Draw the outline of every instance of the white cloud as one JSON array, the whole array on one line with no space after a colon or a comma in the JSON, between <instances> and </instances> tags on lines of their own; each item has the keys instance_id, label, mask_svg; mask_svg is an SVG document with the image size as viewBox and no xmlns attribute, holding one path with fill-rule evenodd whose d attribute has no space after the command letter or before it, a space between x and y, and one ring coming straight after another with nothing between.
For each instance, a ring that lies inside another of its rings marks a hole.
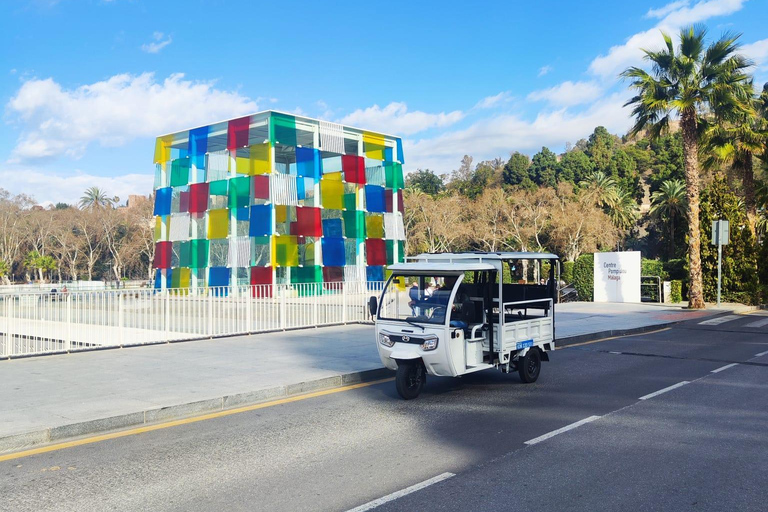
<instances>
[{"instance_id":1,"label":"white cloud","mask_svg":"<svg viewBox=\"0 0 768 512\"><path fill-rule=\"evenodd\" d=\"M77 172L69 177L33 168L23 168L21 169L8 169L0 170L0 179L4 188L15 194L23 193L32 196L39 203L52 203L63 202L69 204L76 204L87 188L94 186L106 191L109 196L119 196L122 205L130 194L147 195L153 190L153 174L128 174L111 177L98 176Z\"/></svg>"},{"instance_id":2,"label":"white cloud","mask_svg":"<svg viewBox=\"0 0 768 512\"><path fill-rule=\"evenodd\" d=\"M534 91L529 94L527 98L531 101L545 101L552 105L559 106L572 106L590 102L600 97L604 90L595 82L576 82L566 81L556 86L546 89Z\"/></svg>"},{"instance_id":3,"label":"white cloud","mask_svg":"<svg viewBox=\"0 0 768 512\"><path fill-rule=\"evenodd\" d=\"M459 121L464 117L464 113L458 110L447 113L443 112L436 114L432 114L419 111L413 111L409 112L406 104L401 102L393 102L382 108L377 105L363 109L359 109L337 121L344 124L363 127L382 132L398 135L410 135L434 127L447 127Z\"/></svg>"},{"instance_id":4,"label":"white cloud","mask_svg":"<svg viewBox=\"0 0 768 512\"><path fill-rule=\"evenodd\" d=\"M768 61L768 39L763 39L752 43L743 45L739 53L741 53L749 58L758 66L760 66Z\"/></svg>"},{"instance_id":5,"label":"white cloud","mask_svg":"<svg viewBox=\"0 0 768 512\"><path fill-rule=\"evenodd\" d=\"M678 0L668 4L656 9L651 9L646 13L645 18L662 18L674 11L682 7L686 7L690 4L690 0Z\"/></svg>"},{"instance_id":6,"label":"white cloud","mask_svg":"<svg viewBox=\"0 0 768 512\"><path fill-rule=\"evenodd\" d=\"M184 74L173 74L159 83L151 72L139 75L120 74L103 81L67 90L52 79L33 79L25 82L6 107L12 121L21 125L21 136L11 154L11 162L48 158L64 155L75 158L81 157L90 143L97 142L103 146L120 146L137 137L155 137L159 135L257 111L257 103L237 93L216 89L213 82L184 80Z\"/></svg>"},{"instance_id":7,"label":"white cloud","mask_svg":"<svg viewBox=\"0 0 768 512\"><path fill-rule=\"evenodd\" d=\"M542 146L561 147L567 141L574 142L589 135L596 126L605 126L610 132L619 134L626 133L632 123L628 109L624 108L628 93L616 93L595 102L585 111L573 114L566 109L541 113L531 122L515 115L501 115L481 120L464 129L445 133L436 137L416 141L404 140L405 156L408 170L429 168L439 174L449 172L457 167L463 155L470 154L478 161L506 155L513 150L531 153L539 151Z\"/></svg>"},{"instance_id":8,"label":"white cloud","mask_svg":"<svg viewBox=\"0 0 768 512\"><path fill-rule=\"evenodd\" d=\"M509 91L504 91L492 96L489 96L484 98L476 104L474 108L479 109L486 109L495 107L503 103L510 101L511 95Z\"/></svg>"},{"instance_id":9,"label":"white cloud","mask_svg":"<svg viewBox=\"0 0 768 512\"><path fill-rule=\"evenodd\" d=\"M553 71L553 67L549 65L546 65L540 68L537 77L541 77L547 74L552 71Z\"/></svg>"},{"instance_id":10,"label":"white cloud","mask_svg":"<svg viewBox=\"0 0 768 512\"><path fill-rule=\"evenodd\" d=\"M142 51L149 53L155 54L161 51L161 50L172 42L172 38L169 34L165 40L163 32L154 32L153 37L154 40L152 42L144 44L141 47Z\"/></svg>"},{"instance_id":11,"label":"white cloud","mask_svg":"<svg viewBox=\"0 0 768 512\"><path fill-rule=\"evenodd\" d=\"M700 22L713 17L730 14L741 9L746 0L703 0L690 7L683 5L675 6L674 10L668 8L679 2L673 2L659 9L659 13L667 8L665 17L652 29L634 34L622 45L613 46L606 55L600 55L592 61L589 68L591 72L606 79L613 79L628 66L641 64L643 55L641 49L651 49L660 48L663 43L660 32L664 31L671 34L677 31L684 26Z\"/></svg>"}]
</instances>

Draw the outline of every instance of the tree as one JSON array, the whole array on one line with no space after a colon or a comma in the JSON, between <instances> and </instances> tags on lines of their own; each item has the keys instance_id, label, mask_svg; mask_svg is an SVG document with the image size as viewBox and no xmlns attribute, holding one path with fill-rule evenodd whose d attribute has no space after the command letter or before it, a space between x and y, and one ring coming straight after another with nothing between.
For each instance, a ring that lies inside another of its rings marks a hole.
<instances>
[{"instance_id":1,"label":"tree","mask_svg":"<svg viewBox=\"0 0 768 512\"><path fill-rule=\"evenodd\" d=\"M84 193L78 204L80 209L87 210L101 209L111 207L120 201L118 197L108 198L107 193L98 187L94 186L88 188Z\"/></svg>"},{"instance_id":2,"label":"tree","mask_svg":"<svg viewBox=\"0 0 768 512\"><path fill-rule=\"evenodd\" d=\"M698 161L700 117L715 105L724 105L729 102L728 98L737 94L738 85L749 78L743 71L750 65L747 60L736 53L739 47L737 43L738 36L726 35L705 49L706 28L694 26L681 30L679 47L675 48L671 36L662 33L666 48L657 52L644 50L646 60L652 64L651 74L638 67L631 67L622 72L623 77L631 80L631 87L638 93L625 104L632 105L635 124L630 133L636 135L646 128L651 139L668 130L672 115L680 117L684 151L688 212L689 308L704 308L701 261L701 246L699 216L699 165Z\"/></svg>"},{"instance_id":3,"label":"tree","mask_svg":"<svg viewBox=\"0 0 768 512\"><path fill-rule=\"evenodd\" d=\"M651 196L651 201L650 214L655 216L669 225L669 258L675 258L675 220L684 216L686 209L686 202L685 185L682 180L669 180L662 183L660 190L654 192Z\"/></svg>"},{"instance_id":4,"label":"tree","mask_svg":"<svg viewBox=\"0 0 768 512\"><path fill-rule=\"evenodd\" d=\"M583 189L574 194L573 188L567 184L560 184L557 190L557 199L552 209L551 226L549 233L550 242L555 250L569 261L575 261L581 254L614 247L618 238L617 233L609 217L594 202L594 198Z\"/></svg>"},{"instance_id":5,"label":"tree","mask_svg":"<svg viewBox=\"0 0 768 512\"><path fill-rule=\"evenodd\" d=\"M24 266L29 269L37 271L39 281L44 282L46 273L56 269L56 263L52 256L41 255L38 251L30 251L24 259Z\"/></svg>"},{"instance_id":6,"label":"tree","mask_svg":"<svg viewBox=\"0 0 768 512\"><path fill-rule=\"evenodd\" d=\"M445 186L441 178L434 174L434 172L428 169L423 170L419 169L418 170L407 175L405 183L406 188L418 189L425 193L433 196L438 194L444 190Z\"/></svg>"},{"instance_id":7,"label":"tree","mask_svg":"<svg viewBox=\"0 0 768 512\"><path fill-rule=\"evenodd\" d=\"M10 271L1 277L7 285L11 283L10 276L13 276L14 263L20 263L22 248L26 240L26 234L25 224L30 213L30 209L34 202L31 198L23 194L14 196L4 189L0 189L0 261L3 261Z\"/></svg>"},{"instance_id":8,"label":"tree","mask_svg":"<svg viewBox=\"0 0 768 512\"><path fill-rule=\"evenodd\" d=\"M576 184L586 179L594 170L594 164L586 154L582 151L577 149L573 149L563 155L557 168L557 180L559 183L564 182L570 182Z\"/></svg>"},{"instance_id":9,"label":"tree","mask_svg":"<svg viewBox=\"0 0 768 512\"><path fill-rule=\"evenodd\" d=\"M537 185L542 186L555 187L556 183L556 169L558 164L556 155L546 147L542 147L541 151L534 155L531 162L530 171L534 181Z\"/></svg>"},{"instance_id":10,"label":"tree","mask_svg":"<svg viewBox=\"0 0 768 512\"><path fill-rule=\"evenodd\" d=\"M610 206L613 196L617 187L617 184L613 177L607 175L601 171L596 171L578 184L592 199L597 206L604 207Z\"/></svg>"},{"instance_id":11,"label":"tree","mask_svg":"<svg viewBox=\"0 0 768 512\"><path fill-rule=\"evenodd\" d=\"M613 155L615 149L619 142L618 138L608 132L606 128L602 126L597 126L586 143L586 148L585 153L589 156L593 163L596 170L605 172L607 173L609 164Z\"/></svg>"},{"instance_id":12,"label":"tree","mask_svg":"<svg viewBox=\"0 0 768 512\"><path fill-rule=\"evenodd\" d=\"M508 185L519 185L526 179L530 179L529 172L530 160L528 156L518 152L513 152L503 169L503 182Z\"/></svg>"}]
</instances>

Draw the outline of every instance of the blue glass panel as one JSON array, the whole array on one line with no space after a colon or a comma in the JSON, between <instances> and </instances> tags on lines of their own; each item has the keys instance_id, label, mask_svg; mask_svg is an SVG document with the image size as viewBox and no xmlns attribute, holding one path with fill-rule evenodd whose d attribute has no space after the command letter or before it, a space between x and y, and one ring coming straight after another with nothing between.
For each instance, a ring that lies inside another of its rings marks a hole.
<instances>
[{"instance_id":1,"label":"blue glass panel","mask_svg":"<svg viewBox=\"0 0 768 512\"><path fill-rule=\"evenodd\" d=\"M340 238L330 238L326 236L322 238L322 250L323 266L345 266L345 248L344 239Z\"/></svg>"},{"instance_id":2,"label":"blue glass panel","mask_svg":"<svg viewBox=\"0 0 768 512\"><path fill-rule=\"evenodd\" d=\"M236 219L239 221L248 221L250 217L250 211L249 207L244 207L242 208L237 208L236 211Z\"/></svg>"},{"instance_id":3,"label":"blue glass panel","mask_svg":"<svg viewBox=\"0 0 768 512\"><path fill-rule=\"evenodd\" d=\"M384 281L384 266L367 266L366 271L367 281Z\"/></svg>"},{"instance_id":4,"label":"blue glass panel","mask_svg":"<svg viewBox=\"0 0 768 512\"><path fill-rule=\"evenodd\" d=\"M403 147L401 138L397 138L396 141L397 156L397 160L402 164L404 164Z\"/></svg>"},{"instance_id":5,"label":"blue glass panel","mask_svg":"<svg viewBox=\"0 0 768 512\"><path fill-rule=\"evenodd\" d=\"M383 187L372 185L365 185L366 208L368 212L380 212L382 213L386 211L385 202L385 190Z\"/></svg>"},{"instance_id":6,"label":"blue glass panel","mask_svg":"<svg viewBox=\"0 0 768 512\"><path fill-rule=\"evenodd\" d=\"M296 147L297 175L303 177L311 177L315 179L319 179L320 173L320 154L318 150L312 148Z\"/></svg>"},{"instance_id":7,"label":"blue glass panel","mask_svg":"<svg viewBox=\"0 0 768 512\"><path fill-rule=\"evenodd\" d=\"M207 146L209 129L208 125L189 131L189 141L188 145L190 154L195 164L199 169L205 166L205 160L204 156L207 151Z\"/></svg>"},{"instance_id":8,"label":"blue glass panel","mask_svg":"<svg viewBox=\"0 0 768 512\"><path fill-rule=\"evenodd\" d=\"M156 271L154 283L154 288L158 289L162 288L162 274L161 269L156 269Z\"/></svg>"},{"instance_id":9,"label":"blue glass panel","mask_svg":"<svg viewBox=\"0 0 768 512\"><path fill-rule=\"evenodd\" d=\"M339 238L343 238L343 232L342 219L325 219L322 221L323 227L323 233L325 237Z\"/></svg>"},{"instance_id":10,"label":"blue glass panel","mask_svg":"<svg viewBox=\"0 0 768 512\"><path fill-rule=\"evenodd\" d=\"M171 212L172 197L173 189L169 187L165 188L161 188L156 190L155 194L155 198L154 215L169 215Z\"/></svg>"},{"instance_id":11,"label":"blue glass panel","mask_svg":"<svg viewBox=\"0 0 768 512\"><path fill-rule=\"evenodd\" d=\"M253 205L250 209L250 215L249 236L263 236L272 234L272 224L271 205Z\"/></svg>"},{"instance_id":12,"label":"blue glass panel","mask_svg":"<svg viewBox=\"0 0 768 512\"><path fill-rule=\"evenodd\" d=\"M390 161L390 163L393 159L393 148L389 147L385 147L384 152L384 160L386 161Z\"/></svg>"},{"instance_id":13,"label":"blue glass panel","mask_svg":"<svg viewBox=\"0 0 768 512\"><path fill-rule=\"evenodd\" d=\"M229 286L230 269L226 267L209 267L209 272L208 287L220 286Z\"/></svg>"}]
</instances>

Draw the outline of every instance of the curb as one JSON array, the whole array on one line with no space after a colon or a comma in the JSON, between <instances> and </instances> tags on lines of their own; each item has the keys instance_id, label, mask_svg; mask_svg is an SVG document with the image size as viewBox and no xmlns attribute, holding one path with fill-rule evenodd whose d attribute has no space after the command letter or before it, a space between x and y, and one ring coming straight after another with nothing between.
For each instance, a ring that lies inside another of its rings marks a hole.
<instances>
[{"instance_id":1,"label":"curb","mask_svg":"<svg viewBox=\"0 0 768 512\"><path fill-rule=\"evenodd\" d=\"M64 441L79 437L173 420L245 406L276 399L290 397L312 392L383 379L393 376L394 372L386 368L379 368L354 372L297 383L289 384L205 400L158 408L99 419L65 425L29 432L0 437L0 455L37 447L44 444Z\"/></svg>"}]
</instances>

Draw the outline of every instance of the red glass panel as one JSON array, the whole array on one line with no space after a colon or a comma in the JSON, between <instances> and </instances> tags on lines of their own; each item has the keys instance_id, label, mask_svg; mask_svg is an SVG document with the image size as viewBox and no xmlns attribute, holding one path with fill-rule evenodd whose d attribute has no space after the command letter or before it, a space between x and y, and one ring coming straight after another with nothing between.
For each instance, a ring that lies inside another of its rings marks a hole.
<instances>
[{"instance_id":1,"label":"red glass panel","mask_svg":"<svg viewBox=\"0 0 768 512\"><path fill-rule=\"evenodd\" d=\"M254 197L261 199L269 199L269 175L257 175L253 177L254 185Z\"/></svg>"},{"instance_id":2,"label":"red glass panel","mask_svg":"<svg viewBox=\"0 0 768 512\"><path fill-rule=\"evenodd\" d=\"M352 155L342 155L342 169L344 173L344 178L346 182L351 183L366 184L365 173L365 167L364 158Z\"/></svg>"},{"instance_id":3,"label":"red glass panel","mask_svg":"<svg viewBox=\"0 0 768 512\"><path fill-rule=\"evenodd\" d=\"M196 184L190 185L189 190L189 213L195 213L203 212L207 211L209 183L200 183Z\"/></svg>"},{"instance_id":4,"label":"red glass panel","mask_svg":"<svg viewBox=\"0 0 768 512\"><path fill-rule=\"evenodd\" d=\"M227 149L230 150L247 146L249 141L249 131L250 117L245 117L243 118L235 119L228 121L228 136Z\"/></svg>"},{"instance_id":5,"label":"red glass panel","mask_svg":"<svg viewBox=\"0 0 768 512\"><path fill-rule=\"evenodd\" d=\"M164 241L156 242L155 255L153 264L153 268L167 269L170 268L171 261L172 247L172 242Z\"/></svg>"},{"instance_id":6,"label":"red glass panel","mask_svg":"<svg viewBox=\"0 0 768 512\"><path fill-rule=\"evenodd\" d=\"M309 207L297 207L296 210L297 217L296 228L296 234L304 236L322 236L321 210L319 208Z\"/></svg>"},{"instance_id":7,"label":"red glass panel","mask_svg":"<svg viewBox=\"0 0 768 512\"><path fill-rule=\"evenodd\" d=\"M365 242L366 246L367 264L370 266L386 265L386 248L384 239L367 239Z\"/></svg>"}]
</instances>

